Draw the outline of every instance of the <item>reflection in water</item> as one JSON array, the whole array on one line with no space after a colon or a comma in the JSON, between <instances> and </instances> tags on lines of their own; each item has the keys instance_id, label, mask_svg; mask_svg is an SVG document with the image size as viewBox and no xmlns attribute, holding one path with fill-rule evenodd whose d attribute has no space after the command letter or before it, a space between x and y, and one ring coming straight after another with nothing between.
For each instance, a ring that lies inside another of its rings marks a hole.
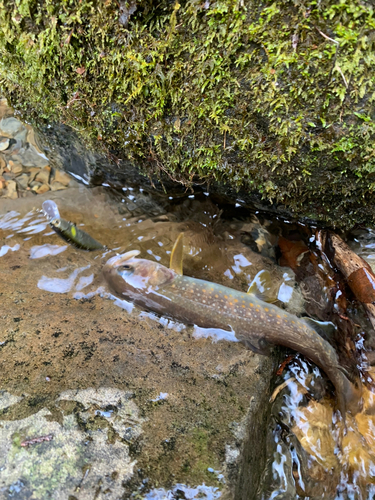
<instances>
[{"instance_id":1,"label":"reflection in water","mask_svg":"<svg viewBox=\"0 0 375 500\"><path fill-rule=\"evenodd\" d=\"M60 278L50 278L46 276L42 276L39 280L37 286L42 290L55 293L67 293L72 290L75 281L78 275L85 270L90 268L90 264L89 266L83 267L76 269L70 274L68 278L64 279ZM93 275L83 279L86 284L85 286L90 283L91 283ZM82 290L83 286L81 286L78 290Z\"/></svg>"},{"instance_id":2,"label":"reflection in water","mask_svg":"<svg viewBox=\"0 0 375 500\"><path fill-rule=\"evenodd\" d=\"M12 247L8 246L9 245L4 245L1 247L0 248L0 257L1 257L7 254L9 250L14 252L20 249L20 244L16 244Z\"/></svg>"},{"instance_id":3,"label":"reflection in water","mask_svg":"<svg viewBox=\"0 0 375 500\"><path fill-rule=\"evenodd\" d=\"M89 275L91 276L84 276L80 277L75 287L77 291L81 291L81 290L89 285L93 282L94 278L94 274Z\"/></svg>"},{"instance_id":4,"label":"reflection in water","mask_svg":"<svg viewBox=\"0 0 375 500\"><path fill-rule=\"evenodd\" d=\"M58 245L45 244L43 245L39 245L33 246L30 250L30 259L37 259L42 258L48 255L56 255L66 250L69 247L66 245L62 246Z\"/></svg>"},{"instance_id":5,"label":"reflection in water","mask_svg":"<svg viewBox=\"0 0 375 500\"><path fill-rule=\"evenodd\" d=\"M235 336L235 332L233 330L229 331L217 328L202 328L195 325L193 333L193 337L197 339L202 338L212 338L215 342L223 340L234 342L239 342L239 339Z\"/></svg>"},{"instance_id":6,"label":"reflection in water","mask_svg":"<svg viewBox=\"0 0 375 500\"><path fill-rule=\"evenodd\" d=\"M154 489L147 493L144 497L145 500L177 500L183 498L187 500L199 499L206 500L214 500L220 498L221 494L219 488L206 486L204 484L196 487L190 487L186 485L182 484L178 484L170 490L166 490L161 488L158 489Z\"/></svg>"}]
</instances>

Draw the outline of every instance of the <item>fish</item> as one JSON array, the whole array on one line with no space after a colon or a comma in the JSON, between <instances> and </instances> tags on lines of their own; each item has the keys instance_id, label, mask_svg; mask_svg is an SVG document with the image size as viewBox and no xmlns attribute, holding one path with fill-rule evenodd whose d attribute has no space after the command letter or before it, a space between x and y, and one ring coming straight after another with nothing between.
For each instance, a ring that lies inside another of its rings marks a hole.
<instances>
[{"instance_id":1,"label":"fish","mask_svg":"<svg viewBox=\"0 0 375 500\"><path fill-rule=\"evenodd\" d=\"M103 275L111 293L120 298L130 300L140 307L188 324L193 324L203 328L216 328L233 331L237 339L254 352L264 355L270 355L273 346L280 345L290 348L304 355L324 371L335 387L338 400L338 407L344 420L346 411L356 414L361 408L361 389L352 382L345 371L339 364L337 353L327 340L321 337L317 331L316 322L307 318L299 318L273 304L265 302L252 293L242 292L219 284L182 275L180 261L182 254L174 249L172 253L170 268L146 259L137 258L140 252L135 250L110 258L103 268Z\"/></svg>"},{"instance_id":2,"label":"fish","mask_svg":"<svg viewBox=\"0 0 375 500\"><path fill-rule=\"evenodd\" d=\"M60 217L60 214L57 206L55 202L51 200L45 200L42 205L44 214L48 219L51 227L63 240L69 243L76 248L88 251L101 250L107 248L84 231L76 227L76 225Z\"/></svg>"}]
</instances>

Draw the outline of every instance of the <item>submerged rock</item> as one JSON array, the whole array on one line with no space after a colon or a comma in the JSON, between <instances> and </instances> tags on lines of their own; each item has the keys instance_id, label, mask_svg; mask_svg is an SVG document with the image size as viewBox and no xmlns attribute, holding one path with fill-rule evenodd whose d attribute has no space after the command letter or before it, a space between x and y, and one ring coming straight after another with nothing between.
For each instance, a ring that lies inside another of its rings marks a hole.
<instances>
[{"instance_id":1,"label":"submerged rock","mask_svg":"<svg viewBox=\"0 0 375 500\"><path fill-rule=\"evenodd\" d=\"M19 500L31 498L43 500L53 492L53 498L62 500L79 492L79 498L86 499L92 498L98 491L106 492L104 497L114 499L120 497L123 491L122 482L130 479L133 475L135 463L129 456L129 446L124 442L109 440L109 433L112 428L116 431L127 424L128 413L132 415L132 425L138 425L140 430L142 420L138 418L135 403L127 401L128 397L123 391L117 391L114 399L112 389L101 388L99 392L101 399L96 395L97 391L90 391L63 393L56 401L57 408L62 412L59 421L55 421L50 410L45 408L30 416L19 420L3 421L0 427L0 446L2 451L0 461L0 490L2 498L12 498L16 494ZM116 421L112 424L105 411L97 411L98 402L105 406L109 404L120 405L122 413L114 413ZM93 420L97 419L98 423L92 430L89 426L83 431L81 421L89 414ZM79 410L74 412L76 400L84 404L85 411ZM68 401L73 402L71 409L67 406ZM2 409L13 409L9 406Z\"/></svg>"}]
</instances>

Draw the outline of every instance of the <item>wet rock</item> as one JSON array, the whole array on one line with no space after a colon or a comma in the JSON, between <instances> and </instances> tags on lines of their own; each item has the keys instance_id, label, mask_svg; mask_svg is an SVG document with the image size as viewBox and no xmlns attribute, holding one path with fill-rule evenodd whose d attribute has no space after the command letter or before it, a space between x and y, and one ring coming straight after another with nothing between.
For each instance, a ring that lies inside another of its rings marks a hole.
<instances>
[{"instance_id":1,"label":"wet rock","mask_svg":"<svg viewBox=\"0 0 375 500\"><path fill-rule=\"evenodd\" d=\"M0 151L4 151L5 150L9 147L9 142L10 144L9 138L4 137L0 137Z\"/></svg>"},{"instance_id":2,"label":"wet rock","mask_svg":"<svg viewBox=\"0 0 375 500\"><path fill-rule=\"evenodd\" d=\"M36 192L42 185L43 184L37 181L31 181L33 182L29 182L29 184L33 192Z\"/></svg>"},{"instance_id":3,"label":"wet rock","mask_svg":"<svg viewBox=\"0 0 375 500\"><path fill-rule=\"evenodd\" d=\"M26 142L33 146L35 149L39 154L44 154L40 139L38 135L35 131L30 125L26 125L27 129L27 131Z\"/></svg>"},{"instance_id":4,"label":"wet rock","mask_svg":"<svg viewBox=\"0 0 375 500\"><path fill-rule=\"evenodd\" d=\"M26 149L19 153L15 154L14 159L18 160L26 167L35 167L42 168L49 165L49 161L47 157L43 154L39 153L36 148L32 144L28 144Z\"/></svg>"},{"instance_id":5,"label":"wet rock","mask_svg":"<svg viewBox=\"0 0 375 500\"><path fill-rule=\"evenodd\" d=\"M24 147L23 143L17 140L12 138L13 139L9 139L9 145L7 149L3 151L3 154L7 156L5 157L9 157L11 156L14 160L18 160L21 158L16 158L15 155L17 155L23 152L24 151Z\"/></svg>"},{"instance_id":6,"label":"wet rock","mask_svg":"<svg viewBox=\"0 0 375 500\"><path fill-rule=\"evenodd\" d=\"M14 199L18 198L17 191L17 187L16 182L12 180L8 180L6 183L6 192L5 197L7 198Z\"/></svg>"},{"instance_id":7,"label":"wet rock","mask_svg":"<svg viewBox=\"0 0 375 500\"><path fill-rule=\"evenodd\" d=\"M25 173L19 176L18 176L16 180L21 189L26 190L28 186L29 180L29 175Z\"/></svg>"},{"instance_id":8,"label":"wet rock","mask_svg":"<svg viewBox=\"0 0 375 500\"><path fill-rule=\"evenodd\" d=\"M40 170L40 172L36 175L35 180L44 184L48 184L49 183L50 173L51 168L47 166Z\"/></svg>"},{"instance_id":9,"label":"wet rock","mask_svg":"<svg viewBox=\"0 0 375 500\"><path fill-rule=\"evenodd\" d=\"M125 27L129 26L128 25L129 19L134 12L136 12L137 8L137 2L133 0L133 1L129 0L131 1L125 1L127 2L121 1L119 3L119 13L120 13L118 21L121 24Z\"/></svg>"},{"instance_id":10,"label":"wet rock","mask_svg":"<svg viewBox=\"0 0 375 500\"><path fill-rule=\"evenodd\" d=\"M22 164L21 164L17 161L9 160L8 165L9 167L11 172L16 175L21 174L23 170Z\"/></svg>"},{"instance_id":11,"label":"wet rock","mask_svg":"<svg viewBox=\"0 0 375 500\"><path fill-rule=\"evenodd\" d=\"M0 444L2 451L2 458L0 480L0 491L8 498L15 497L24 500L28 498L48 498L53 490L53 498L60 500L74 498L78 490L80 499L88 500L97 489L106 491L106 498L119 498L123 492L122 482L132 478L135 462L130 458L128 445L121 441L109 442L109 427L99 425L91 429L87 428L83 430L78 414L66 412L59 421L55 420L50 410L45 408L25 418L3 422L0 431ZM88 405L95 416L94 402ZM12 394L7 401L12 402Z\"/></svg>"},{"instance_id":12,"label":"wet rock","mask_svg":"<svg viewBox=\"0 0 375 500\"><path fill-rule=\"evenodd\" d=\"M71 176L70 176L64 172L61 171L57 169L55 169L54 177L54 181L55 181L63 185L64 186L68 186L71 180L72 180Z\"/></svg>"},{"instance_id":13,"label":"wet rock","mask_svg":"<svg viewBox=\"0 0 375 500\"><path fill-rule=\"evenodd\" d=\"M3 170L6 166L6 162L3 156L0 153L0 171Z\"/></svg>"},{"instance_id":14,"label":"wet rock","mask_svg":"<svg viewBox=\"0 0 375 500\"><path fill-rule=\"evenodd\" d=\"M42 194L48 192L50 189L48 185L46 184L42 184L40 187L34 190L33 188L33 192L34 191L38 194Z\"/></svg>"},{"instance_id":15,"label":"wet rock","mask_svg":"<svg viewBox=\"0 0 375 500\"><path fill-rule=\"evenodd\" d=\"M51 183L51 190L54 191L62 190L67 188L67 186L55 180Z\"/></svg>"},{"instance_id":16,"label":"wet rock","mask_svg":"<svg viewBox=\"0 0 375 500\"><path fill-rule=\"evenodd\" d=\"M0 120L0 133L1 135L9 138L13 138L15 137L17 133L22 132L25 128L25 127L22 122L21 122L17 119L13 117L8 117L10 118L4 118Z\"/></svg>"},{"instance_id":17,"label":"wet rock","mask_svg":"<svg viewBox=\"0 0 375 500\"><path fill-rule=\"evenodd\" d=\"M13 116L14 113L12 108L10 107L6 98L0 98L0 119L7 118Z\"/></svg>"},{"instance_id":18,"label":"wet rock","mask_svg":"<svg viewBox=\"0 0 375 500\"><path fill-rule=\"evenodd\" d=\"M29 184L34 181L36 176L40 171L40 169L38 168L30 168L28 169L29 175Z\"/></svg>"}]
</instances>

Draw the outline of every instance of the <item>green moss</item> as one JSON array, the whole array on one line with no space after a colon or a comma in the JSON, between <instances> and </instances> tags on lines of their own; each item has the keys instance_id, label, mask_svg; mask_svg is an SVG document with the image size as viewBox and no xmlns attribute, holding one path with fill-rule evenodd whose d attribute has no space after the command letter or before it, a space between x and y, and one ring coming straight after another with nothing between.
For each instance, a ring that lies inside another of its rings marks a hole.
<instances>
[{"instance_id":1,"label":"green moss","mask_svg":"<svg viewBox=\"0 0 375 500\"><path fill-rule=\"evenodd\" d=\"M300 215L315 214L317 218L339 225L373 221L375 108L374 41L375 17L373 7L358 0L286 1L232 0L172 2L140 2L127 27L119 24L118 1L15 0L0 2L0 89L11 98L13 103L36 120L61 121L74 127L96 149L98 137L103 148L134 162L149 173L161 171L186 184L199 180L227 182L237 188L260 192L264 198L286 205Z\"/></svg>"}]
</instances>

